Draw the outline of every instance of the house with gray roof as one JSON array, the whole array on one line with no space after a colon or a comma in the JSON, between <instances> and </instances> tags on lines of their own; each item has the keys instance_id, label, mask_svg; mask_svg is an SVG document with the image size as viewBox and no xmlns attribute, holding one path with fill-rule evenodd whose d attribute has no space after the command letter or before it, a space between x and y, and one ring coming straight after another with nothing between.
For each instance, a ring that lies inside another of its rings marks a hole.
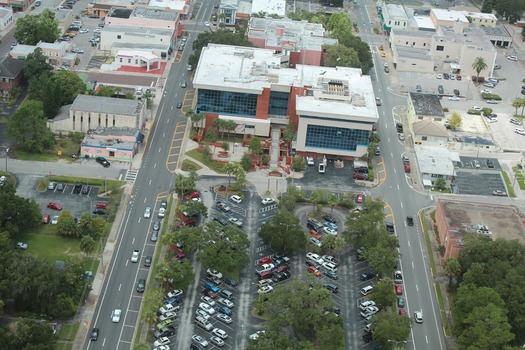
<instances>
[{"instance_id":1,"label":"house with gray roof","mask_svg":"<svg viewBox=\"0 0 525 350\"><path fill-rule=\"evenodd\" d=\"M441 147L419 146L415 148L415 153L421 179L421 181L425 187L431 187L435 185L435 181L439 178L444 178L448 187L454 181L456 174L455 170L461 160L458 153L450 151L446 148Z\"/></svg>"},{"instance_id":2,"label":"house with gray roof","mask_svg":"<svg viewBox=\"0 0 525 350\"><path fill-rule=\"evenodd\" d=\"M87 95L78 95L72 105L67 106L63 106L55 118L48 120L47 125L53 133L84 132L100 128L122 128L124 127L142 130L145 125L146 105L145 101L124 99Z\"/></svg>"},{"instance_id":3,"label":"house with gray roof","mask_svg":"<svg viewBox=\"0 0 525 350\"><path fill-rule=\"evenodd\" d=\"M432 119L424 119L414 123L412 127L414 144L418 145L433 146L443 147L447 147L448 139L448 132L446 128L443 124L434 122Z\"/></svg>"},{"instance_id":4,"label":"house with gray roof","mask_svg":"<svg viewBox=\"0 0 525 350\"><path fill-rule=\"evenodd\" d=\"M10 56L5 56L0 59L0 93L4 96L9 96L10 92L15 88L18 87L21 81L23 73L23 61L15 59Z\"/></svg>"},{"instance_id":5,"label":"house with gray roof","mask_svg":"<svg viewBox=\"0 0 525 350\"><path fill-rule=\"evenodd\" d=\"M409 124L409 128L412 129L412 126L415 122L427 119L433 120L437 122L442 122L446 118L438 95L425 93L410 92L407 101L407 117Z\"/></svg>"}]
</instances>

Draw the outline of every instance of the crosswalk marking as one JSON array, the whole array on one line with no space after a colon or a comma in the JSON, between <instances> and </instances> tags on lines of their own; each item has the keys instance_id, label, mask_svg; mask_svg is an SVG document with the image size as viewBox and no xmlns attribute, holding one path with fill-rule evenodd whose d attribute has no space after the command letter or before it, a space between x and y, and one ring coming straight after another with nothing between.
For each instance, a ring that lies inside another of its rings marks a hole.
<instances>
[{"instance_id":1,"label":"crosswalk marking","mask_svg":"<svg viewBox=\"0 0 525 350\"><path fill-rule=\"evenodd\" d=\"M134 183L137 177L138 173L139 170L127 170L126 173L125 180L131 183Z\"/></svg>"}]
</instances>

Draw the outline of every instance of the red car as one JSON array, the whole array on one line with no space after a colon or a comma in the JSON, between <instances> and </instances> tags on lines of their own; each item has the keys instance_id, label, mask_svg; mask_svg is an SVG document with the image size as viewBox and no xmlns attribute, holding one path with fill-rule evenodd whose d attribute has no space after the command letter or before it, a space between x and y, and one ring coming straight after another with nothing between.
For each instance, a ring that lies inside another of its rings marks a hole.
<instances>
[{"instance_id":1,"label":"red car","mask_svg":"<svg viewBox=\"0 0 525 350\"><path fill-rule=\"evenodd\" d=\"M403 289L402 285L398 284L395 284L395 291L396 295L403 295Z\"/></svg>"},{"instance_id":2,"label":"red car","mask_svg":"<svg viewBox=\"0 0 525 350\"><path fill-rule=\"evenodd\" d=\"M406 316L406 314L407 314L405 309L399 309L399 315Z\"/></svg>"},{"instance_id":3,"label":"red car","mask_svg":"<svg viewBox=\"0 0 525 350\"><path fill-rule=\"evenodd\" d=\"M105 202L97 202L96 204L96 208L104 209L107 208L107 203Z\"/></svg>"},{"instance_id":4,"label":"red car","mask_svg":"<svg viewBox=\"0 0 525 350\"><path fill-rule=\"evenodd\" d=\"M316 230L312 229L309 231L312 236L313 236L317 239L321 239L322 237Z\"/></svg>"},{"instance_id":5,"label":"red car","mask_svg":"<svg viewBox=\"0 0 525 350\"><path fill-rule=\"evenodd\" d=\"M358 203L363 203L364 199L364 195L360 193L361 194L357 194L356 201Z\"/></svg>"},{"instance_id":6,"label":"red car","mask_svg":"<svg viewBox=\"0 0 525 350\"><path fill-rule=\"evenodd\" d=\"M45 214L42 219L42 223L44 224L48 224L50 221L50 214Z\"/></svg>"},{"instance_id":7,"label":"red car","mask_svg":"<svg viewBox=\"0 0 525 350\"><path fill-rule=\"evenodd\" d=\"M309 266L308 268L308 272L311 273L317 277L320 277L321 275L321 274L318 269L313 266Z\"/></svg>"},{"instance_id":8,"label":"red car","mask_svg":"<svg viewBox=\"0 0 525 350\"><path fill-rule=\"evenodd\" d=\"M289 271L289 266L285 265L283 265L279 267L275 270L273 271L276 273L281 273L285 271Z\"/></svg>"},{"instance_id":9,"label":"red car","mask_svg":"<svg viewBox=\"0 0 525 350\"><path fill-rule=\"evenodd\" d=\"M186 195L185 198L187 200L189 200L195 198L200 198L200 193L196 191L192 192L191 193Z\"/></svg>"},{"instance_id":10,"label":"red car","mask_svg":"<svg viewBox=\"0 0 525 350\"><path fill-rule=\"evenodd\" d=\"M405 164L404 167L405 174L406 173L410 173L411 171L410 165L409 164Z\"/></svg>"},{"instance_id":11,"label":"red car","mask_svg":"<svg viewBox=\"0 0 525 350\"><path fill-rule=\"evenodd\" d=\"M357 172L356 171L353 175L353 179L364 180L368 180L368 174Z\"/></svg>"},{"instance_id":12,"label":"red car","mask_svg":"<svg viewBox=\"0 0 525 350\"><path fill-rule=\"evenodd\" d=\"M214 299L218 296L216 294L209 290L205 288L201 291L201 294L209 297L213 299Z\"/></svg>"},{"instance_id":13,"label":"red car","mask_svg":"<svg viewBox=\"0 0 525 350\"><path fill-rule=\"evenodd\" d=\"M272 259L269 257L265 257L263 258L259 261L259 265L261 266L265 264L268 264L273 263L273 259Z\"/></svg>"},{"instance_id":14,"label":"red car","mask_svg":"<svg viewBox=\"0 0 525 350\"><path fill-rule=\"evenodd\" d=\"M47 208L60 211L64 208L63 207L54 202L50 202L49 204L48 202Z\"/></svg>"}]
</instances>

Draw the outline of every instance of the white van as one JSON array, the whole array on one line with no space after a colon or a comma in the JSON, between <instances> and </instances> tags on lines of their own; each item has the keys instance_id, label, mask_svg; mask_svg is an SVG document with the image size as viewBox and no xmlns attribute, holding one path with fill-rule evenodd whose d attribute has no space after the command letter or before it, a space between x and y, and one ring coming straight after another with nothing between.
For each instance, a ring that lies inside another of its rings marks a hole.
<instances>
[{"instance_id":1,"label":"white van","mask_svg":"<svg viewBox=\"0 0 525 350\"><path fill-rule=\"evenodd\" d=\"M270 279L265 279L258 281L259 288L260 287L262 287L268 285L272 285L273 283L274 282Z\"/></svg>"},{"instance_id":2,"label":"white van","mask_svg":"<svg viewBox=\"0 0 525 350\"><path fill-rule=\"evenodd\" d=\"M371 293L373 289L374 288L370 285L367 286L361 289L361 294L365 296Z\"/></svg>"}]
</instances>

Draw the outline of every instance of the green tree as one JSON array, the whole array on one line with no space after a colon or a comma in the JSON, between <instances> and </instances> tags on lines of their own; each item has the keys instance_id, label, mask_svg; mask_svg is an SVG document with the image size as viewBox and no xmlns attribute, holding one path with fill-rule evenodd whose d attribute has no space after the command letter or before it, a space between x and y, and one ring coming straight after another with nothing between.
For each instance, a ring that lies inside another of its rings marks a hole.
<instances>
[{"instance_id":1,"label":"green tree","mask_svg":"<svg viewBox=\"0 0 525 350\"><path fill-rule=\"evenodd\" d=\"M145 293L142 314L142 319L147 322L152 324L156 322L158 318L157 313L159 307L162 303L163 298L164 294L163 290L159 288L148 288Z\"/></svg>"},{"instance_id":2,"label":"green tree","mask_svg":"<svg viewBox=\"0 0 525 350\"><path fill-rule=\"evenodd\" d=\"M35 45L39 42L54 43L60 36L59 22L55 17L55 13L46 8L40 14L34 15L29 14L20 18L16 22L15 37L18 41L28 45Z\"/></svg>"},{"instance_id":3,"label":"green tree","mask_svg":"<svg viewBox=\"0 0 525 350\"><path fill-rule=\"evenodd\" d=\"M385 310L386 308L391 306L396 300L396 296L394 292L394 288L392 280L388 278L384 278L379 281L374 287L370 296L370 299L374 301L379 309Z\"/></svg>"},{"instance_id":4,"label":"green tree","mask_svg":"<svg viewBox=\"0 0 525 350\"><path fill-rule=\"evenodd\" d=\"M209 145L205 145L205 146L202 153L203 155L203 159L205 163L209 163L212 159L212 151Z\"/></svg>"},{"instance_id":5,"label":"green tree","mask_svg":"<svg viewBox=\"0 0 525 350\"><path fill-rule=\"evenodd\" d=\"M236 126L237 128L237 124L235 121L231 120L226 120L223 125L223 129L227 132L228 132L228 141L229 139L230 135L234 130L235 132Z\"/></svg>"},{"instance_id":6,"label":"green tree","mask_svg":"<svg viewBox=\"0 0 525 350\"><path fill-rule=\"evenodd\" d=\"M241 166L245 171L249 171L252 170L252 162L249 155L245 153L242 157L240 162Z\"/></svg>"},{"instance_id":7,"label":"green tree","mask_svg":"<svg viewBox=\"0 0 525 350\"><path fill-rule=\"evenodd\" d=\"M368 161L370 162L375 155L376 152L378 148L379 147L377 143L371 142L370 142L367 148L368 156Z\"/></svg>"},{"instance_id":8,"label":"green tree","mask_svg":"<svg viewBox=\"0 0 525 350\"><path fill-rule=\"evenodd\" d=\"M386 275L396 266L400 256L398 251L399 243L396 236L382 232L379 235L375 245L367 247L365 255L369 263L369 265L373 267L378 275Z\"/></svg>"},{"instance_id":9,"label":"green tree","mask_svg":"<svg viewBox=\"0 0 525 350\"><path fill-rule=\"evenodd\" d=\"M304 158L300 156L295 156L293 162L293 170L296 171L300 171L304 169Z\"/></svg>"},{"instance_id":10,"label":"green tree","mask_svg":"<svg viewBox=\"0 0 525 350\"><path fill-rule=\"evenodd\" d=\"M497 14L509 21L509 23L514 23L520 19L525 9L525 5L522 1L516 0L510 0L508 1L494 1L494 9L496 10Z\"/></svg>"},{"instance_id":11,"label":"green tree","mask_svg":"<svg viewBox=\"0 0 525 350\"><path fill-rule=\"evenodd\" d=\"M203 202L190 200L190 201L185 202L184 204L179 207L181 212L193 213L197 213L207 218L208 216L208 208L202 203ZM189 215L192 216L194 215Z\"/></svg>"},{"instance_id":12,"label":"green tree","mask_svg":"<svg viewBox=\"0 0 525 350\"><path fill-rule=\"evenodd\" d=\"M53 69L51 65L47 63L47 58L43 54L41 48L36 48L33 52L28 55L24 62L23 71L23 75L25 80L29 82L33 79L37 79L44 74L50 76Z\"/></svg>"},{"instance_id":13,"label":"green tree","mask_svg":"<svg viewBox=\"0 0 525 350\"><path fill-rule=\"evenodd\" d=\"M168 274L170 283L178 288L185 290L187 287L195 282L195 275L193 271L193 267L188 259L184 259L181 263L175 259L172 259L169 263L169 270Z\"/></svg>"},{"instance_id":14,"label":"green tree","mask_svg":"<svg viewBox=\"0 0 525 350\"><path fill-rule=\"evenodd\" d=\"M230 144L227 142L223 142L221 146L221 147L223 150L224 151L229 151L230 147Z\"/></svg>"},{"instance_id":15,"label":"green tree","mask_svg":"<svg viewBox=\"0 0 525 350\"><path fill-rule=\"evenodd\" d=\"M22 149L30 153L41 153L46 148L52 146L55 142L54 138L51 132L47 127L46 122L43 117L42 105L39 101L29 100L24 102L9 120L6 127L6 136L12 141L20 145Z\"/></svg>"},{"instance_id":16,"label":"green tree","mask_svg":"<svg viewBox=\"0 0 525 350\"><path fill-rule=\"evenodd\" d=\"M515 116L519 115L518 114L518 108L521 107L522 103L522 99L520 98L515 98L512 103L512 106L515 107Z\"/></svg>"},{"instance_id":17,"label":"green tree","mask_svg":"<svg viewBox=\"0 0 525 350\"><path fill-rule=\"evenodd\" d=\"M17 321L10 327L13 333L11 337L9 337L9 344L4 344L5 348L14 349L28 349L51 350L55 349L58 337L53 331L53 327L47 322L38 322L34 320L26 319L21 319Z\"/></svg>"},{"instance_id":18,"label":"green tree","mask_svg":"<svg viewBox=\"0 0 525 350\"><path fill-rule=\"evenodd\" d=\"M97 91L96 94L98 96L109 97L113 97L115 94L115 89L112 87L105 85L101 86L99 86Z\"/></svg>"},{"instance_id":19,"label":"green tree","mask_svg":"<svg viewBox=\"0 0 525 350\"><path fill-rule=\"evenodd\" d=\"M475 70L476 74L476 82L478 82L480 73L486 69L488 67L483 57L479 56L480 57L476 57L472 65L472 68Z\"/></svg>"},{"instance_id":20,"label":"green tree","mask_svg":"<svg viewBox=\"0 0 525 350\"><path fill-rule=\"evenodd\" d=\"M79 227L75 222L74 218L68 210L63 210L59 218L57 225L57 232L59 235L71 237L79 237L81 233Z\"/></svg>"},{"instance_id":21,"label":"green tree","mask_svg":"<svg viewBox=\"0 0 525 350\"><path fill-rule=\"evenodd\" d=\"M322 48L326 51L326 58L324 62L324 66L330 67L334 67L338 66L343 67L350 67L359 68L361 67L361 63L359 59L358 54L355 49L339 44L334 45L326 45Z\"/></svg>"},{"instance_id":22,"label":"green tree","mask_svg":"<svg viewBox=\"0 0 525 350\"><path fill-rule=\"evenodd\" d=\"M337 196L335 194L331 193L330 192L328 199L328 205L330 205L331 210L330 212L332 215L334 207L335 206L337 205L339 201Z\"/></svg>"},{"instance_id":23,"label":"green tree","mask_svg":"<svg viewBox=\"0 0 525 350\"><path fill-rule=\"evenodd\" d=\"M455 129L461 127L462 123L462 118L460 114L456 112L454 112L448 119L448 123L449 123L451 127Z\"/></svg>"},{"instance_id":24,"label":"green tree","mask_svg":"<svg viewBox=\"0 0 525 350\"><path fill-rule=\"evenodd\" d=\"M400 342L407 341L411 329L410 318L393 312L380 312L372 317L372 322L373 338L374 344L381 346L383 349L388 350L393 349L395 343Z\"/></svg>"},{"instance_id":25,"label":"green tree","mask_svg":"<svg viewBox=\"0 0 525 350\"><path fill-rule=\"evenodd\" d=\"M230 162L226 164L224 169L228 176L228 187L230 187L231 181L231 176L237 172L237 168L239 167L239 164Z\"/></svg>"},{"instance_id":26,"label":"green tree","mask_svg":"<svg viewBox=\"0 0 525 350\"><path fill-rule=\"evenodd\" d=\"M506 310L491 303L486 305L474 308L465 320L466 328L458 338L458 344L460 348L469 349L482 349L495 350L502 349L510 343L515 338L511 331L511 326L508 321Z\"/></svg>"},{"instance_id":27,"label":"green tree","mask_svg":"<svg viewBox=\"0 0 525 350\"><path fill-rule=\"evenodd\" d=\"M86 85L82 79L76 73L71 71L64 70L60 71L53 75L53 83L60 88L62 98L61 101L61 105L71 104L75 99L78 95L84 93L86 90Z\"/></svg>"},{"instance_id":28,"label":"green tree","mask_svg":"<svg viewBox=\"0 0 525 350\"><path fill-rule=\"evenodd\" d=\"M256 136L250 140L250 142L248 148L251 153L256 155L260 155L262 152L262 143L260 138Z\"/></svg>"},{"instance_id":29,"label":"green tree","mask_svg":"<svg viewBox=\"0 0 525 350\"><path fill-rule=\"evenodd\" d=\"M449 277L450 281L450 285L455 285L456 278L461 275L461 266L458 261L457 259L450 258L445 261L445 262L444 266L446 275Z\"/></svg>"},{"instance_id":30,"label":"green tree","mask_svg":"<svg viewBox=\"0 0 525 350\"><path fill-rule=\"evenodd\" d=\"M296 130L295 132L296 127L295 123L294 123L291 121L289 121L286 128L283 133L282 138L283 141L288 142L292 142L296 137Z\"/></svg>"},{"instance_id":31,"label":"green tree","mask_svg":"<svg viewBox=\"0 0 525 350\"><path fill-rule=\"evenodd\" d=\"M447 188L445 179L441 178L437 178L434 184L434 188L439 191L443 191Z\"/></svg>"},{"instance_id":32,"label":"green tree","mask_svg":"<svg viewBox=\"0 0 525 350\"><path fill-rule=\"evenodd\" d=\"M287 209L281 208L272 219L264 224L260 228L259 235L265 244L271 245L273 250L280 253L291 252L304 248L306 244L306 239L298 218L289 212Z\"/></svg>"},{"instance_id":33,"label":"green tree","mask_svg":"<svg viewBox=\"0 0 525 350\"><path fill-rule=\"evenodd\" d=\"M239 167L236 170L235 174L236 176L236 180L235 184L237 188L241 189L245 188L247 180L246 175L246 174L243 168Z\"/></svg>"},{"instance_id":34,"label":"green tree","mask_svg":"<svg viewBox=\"0 0 525 350\"><path fill-rule=\"evenodd\" d=\"M193 191L195 189L197 176L195 172L192 171L189 176L185 176L181 174L177 175L176 181L175 184L175 189L179 197L181 197L189 192Z\"/></svg>"},{"instance_id":35,"label":"green tree","mask_svg":"<svg viewBox=\"0 0 525 350\"><path fill-rule=\"evenodd\" d=\"M87 257L94 251L96 247L96 243L91 236L87 235L81 238L80 244L80 248L81 250L86 256Z\"/></svg>"}]
</instances>

